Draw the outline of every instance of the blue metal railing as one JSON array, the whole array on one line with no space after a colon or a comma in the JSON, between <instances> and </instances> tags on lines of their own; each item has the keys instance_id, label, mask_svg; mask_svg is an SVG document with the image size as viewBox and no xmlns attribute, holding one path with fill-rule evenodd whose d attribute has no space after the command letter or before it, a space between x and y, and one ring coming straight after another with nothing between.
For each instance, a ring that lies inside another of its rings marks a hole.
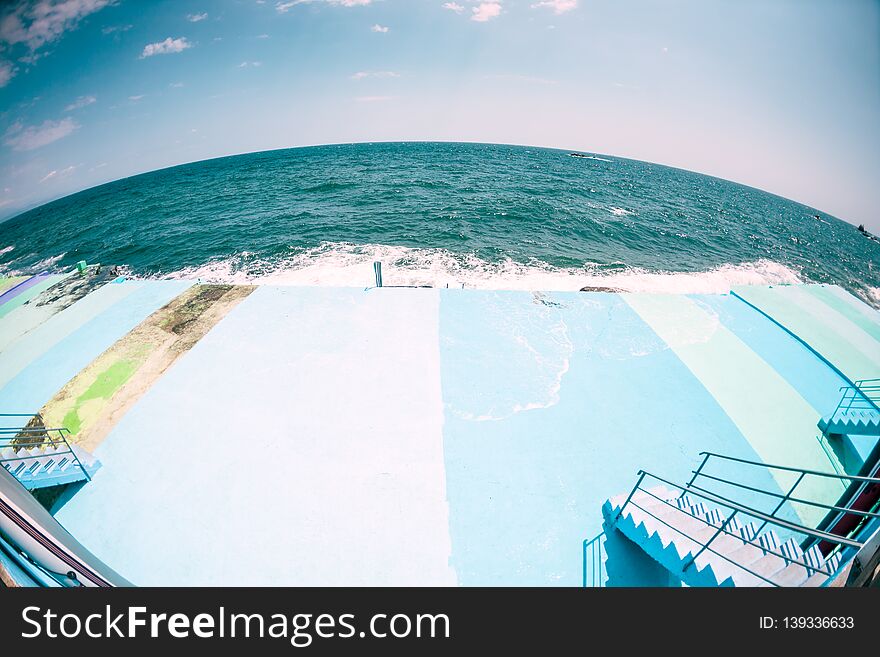
<instances>
[{"instance_id":1,"label":"blue metal railing","mask_svg":"<svg viewBox=\"0 0 880 657\"><path fill-rule=\"evenodd\" d=\"M0 427L0 450L11 449L15 456L0 457L0 467L6 468L17 480L22 481L22 475L30 471L26 468L14 467L10 464L16 463L21 464L43 457L39 454L33 454L26 450L36 449L42 451L51 450L51 456L70 460L81 472L86 481L91 481L91 476L70 444L68 438L70 431L64 427L45 427L41 414L7 414L0 414L0 418L15 418L28 417L32 419L23 427Z\"/></svg>"},{"instance_id":2,"label":"blue metal railing","mask_svg":"<svg viewBox=\"0 0 880 657\"><path fill-rule=\"evenodd\" d=\"M606 536L603 531L591 539L585 539L582 546L583 552L583 566L582 587L604 587L606 579L605 562L606 558L605 547Z\"/></svg>"},{"instance_id":3,"label":"blue metal railing","mask_svg":"<svg viewBox=\"0 0 880 657\"><path fill-rule=\"evenodd\" d=\"M858 380L851 386L843 386L838 389L843 393L839 402L829 418L832 422L839 412L845 413L854 410L869 410L880 411L880 378Z\"/></svg>"},{"instance_id":4,"label":"blue metal railing","mask_svg":"<svg viewBox=\"0 0 880 657\"><path fill-rule=\"evenodd\" d=\"M633 505L667 527L701 546L698 552L688 559L683 569L688 570L703 552L709 552L770 585L778 587L780 584L713 548L714 541L721 536L732 536L745 545L750 545L760 550L766 555L773 554L788 563L802 566L810 573L821 573L829 579L837 572L827 566L827 559L831 554L826 555L826 564L820 567L759 542L760 533L768 524L816 540L826 541L835 545L834 552L841 552L841 566L864 545L859 541L818 530L774 516L712 492L693 483L684 486L646 471L642 470L636 483L616 515L615 520L619 519L628 505ZM638 490L670 507L680 509L673 501L665 500L641 485L646 477L690 495L701 498L717 506L731 511L718 526L698 515L690 516L714 531L708 540L701 540L668 523L656 514L632 499ZM751 539L727 529L737 516L764 523ZM765 464L714 454L707 455L757 465ZM855 512L861 515L880 517L877 513ZM865 479L880 484L880 479L850 477L854 479ZM777 466L782 469L798 471L798 469L785 466ZM830 473L814 473L823 476L838 476ZM723 480L735 486L736 482ZM843 559L845 551L848 559Z\"/></svg>"},{"instance_id":5,"label":"blue metal railing","mask_svg":"<svg viewBox=\"0 0 880 657\"><path fill-rule=\"evenodd\" d=\"M742 490L745 490L778 500L772 511L768 514L770 518L776 518L786 504L798 504L826 510L841 515L854 515L866 518L880 518L880 514L874 512L862 511L834 504L830 504L795 496L795 492L806 478L811 477L836 480L841 482L856 483L865 486L874 483L880 483L880 479L867 476L848 475L844 472L825 472L775 464L771 464L709 452L700 452L703 459L691 478L686 487L679 497L683 497L691 489L698 491L709 491L696 483L699 479L703 479ZM747 485L739 481L705 473L704 470L709 461L714 458L727 462L732 462L748 466L797 474L794 482L784 494ZM759 531L765 527L768 522L764 522L759 529Z\"/></svg>"}]
</instances>

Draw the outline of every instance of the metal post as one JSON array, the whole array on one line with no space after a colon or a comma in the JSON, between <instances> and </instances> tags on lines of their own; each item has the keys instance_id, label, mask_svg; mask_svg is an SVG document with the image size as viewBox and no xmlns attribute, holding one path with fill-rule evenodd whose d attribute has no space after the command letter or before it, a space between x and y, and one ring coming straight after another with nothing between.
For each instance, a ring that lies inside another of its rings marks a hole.
<instances>
[{"instance_id":1,"label":"metal post","mask_svg":"<svg viewBox=\"0 0 880 657\"><path fill-rule=\"evenodd\" d=\"M692 558L690 558L683 568L682 572L686 571L690 566L694 564L697 558L705 551L718 535L725 531L727 526L738 512L737 510L734 510L732 514L726 519L713 535Z\"/></svg>"},{"instance_id":2,"label":"metal post","mask_svg":"<svg viewBox=\"0 0 880 657\"><path fill-rule=\"evenodd\" d=\"M375 276L375 287L383 287L381 263L380 261L375 261L373 264Z\"/></svg>"},{"instance_id":3,"label":"metal post","mask_svg":"<svg viewBox=\"0 0 880 657\"><path fill-rule=\"evenodd\" d=\"M687 491L687 489L690 489L692 485L698 477L709 458L711 454L705 453L702 461L700 465L696 471L694 471L693 476L679 496L679 499L683 498Z\"/></svg>"},{"instance_id":4,"label":"metal post","mask_svg":"<svg viewBox=\"0 0 880 657\"><path fill-rule=\"evenodd\" d=\"M587 550L588 540L584 539L582 547L583 553L583 571L582 584L583 588L587 588Z\"/></svg>"},{"instance_id":5,"label":"metal post","mask_svg":"<svg viewBox=\"0 0 880 657\"><path fill-rule=\"evenodd\" d=\"M620 510L615 517L615 521L620 518L626 505L629 503L634 494L638 489L646 474L643 470L639 472L640 477L622 506L621 505Z\"/></svg>"},{"instance_id":6,"label":"metal post","mask_svg":"<svg viewBox=\"0 0 880 657\"><path fill-rule=\"evenodd\" d=\"M775 517L776 514L790 497L805 476L806 473L802 472L785 496L778 504L770 514L771 517ZM768 523L766 519L755 533L756 538L761 531Z\"/></svg>"}]
</instances>

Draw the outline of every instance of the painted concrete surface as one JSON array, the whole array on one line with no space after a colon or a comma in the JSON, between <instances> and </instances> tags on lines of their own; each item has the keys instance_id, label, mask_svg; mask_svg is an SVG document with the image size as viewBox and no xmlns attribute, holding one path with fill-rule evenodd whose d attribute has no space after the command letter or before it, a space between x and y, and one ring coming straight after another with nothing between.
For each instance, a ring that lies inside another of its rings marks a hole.
<instances>
[{"instance_id":1,"label":"painted concrete surface","mask_svg":"<svg viewBox=\"0 0 880 657\"><path fill-rule=\"evenodd\" d=\"M444 433L454 567L464 585L578 585L581 575L581 541L601 531L603 500L633 487L640 467L680 482L698 462L698 453L705 448L756 460L756 453L708 392L645 322L618 295L581 293L524 294L519 292L441 291L441 358L446 419ZM765 472L756 472L751 482L774 489L774 483Z\"/></svg>"},{"instance_id":2,"label":"painted concrete surface","mask_svg":"<svg viewBox=\"0 0 880 657\"><path fill-rule=\"evenodd\" d=\"M456 584L455 572L449 567L450 543L443 451L438 342L438 292L431 290L385 290L285 288L262 287L242 302L168 371L117 426L96 453L105 465L94 480L60 511L58 518L100 557L138 584L215 585L361 585Z\"/></svg>"},{"instance_id":3,"label":"painted concrete surface","mask_svg":"<svg viewBox=\"0 0 880 657\"><path fill-rule=\"evenodd\" d=\"M755 286L733 289L736 293L766 313L782 325L797 335L836 366L852 381L880 376L880 341L863 328L862 322L853 321L853 314L841 312L838 305L829 305L826 300L810 291L811 286L790 286L768 287ZM850 307L860 302L851 297L847 302ZM860 311L860 316L871 316Z\"/></svg>"},{"instance_id":4,"label":"painted concrete surface","mask_svg":"<svg viewBox=\"0 0 880 657\"><path fill-rule=\"evenodd\" d=\"M0 296L0 305L1 305L23 293L32 287L44 281L49 278L49 274L45 273L28 277L15 285L8 287Z\"/></svg>"},{"instance_id":5,"label":"painted concrete surface","mask_svg":"<svg viewBox=\"0 0 880 657\"><path fill-rule=\"evenodd\" d=\"M0 322L0 352L4 351L12 342L45 323L49 318L80 300L90 292L105 284L107 280L98 277L99 270L95 267L85 275L78 274L63 277L35 296L7 313Z\"/></svg>"},{"instance_id":6,"label":"painted concrete surface","mask_svg":"<svg viewBox=\"0 0 880 657\"><path fill-rule=\"evenodd\" d=\"M0 318L2 318L38 295L56 283L66 278L69 274L61 275L43 275L30 278L21 285L6 291L0 304Z\"/></svg>"},{"instance_id":7,"label":"painted concrete surface","mask_svg":"<svg viewBox=\"0 0 880 657\"><path fill-rule=\"evenodd\" d=\"M816 421L838 401L841 377L820 358L768 318L733 295L656 295L585 293L537 293L460 290L260 287L231 311L158 379L112 430L95 453L105 466L58 514L59 520L98 556L136 584L217 585L577 585L581 578L581 542L602 530L601 503L632 488L640 468L684 484L704 449L742 458L832 471L833 463L817 439ZM29 403L50 395L163 302L184 289L179 282L143 282L103 286L0 351L0 407ZM811 290L809 304L823 303L830 314L796 316L808 329L839 316L852 332L872 316L844 296L829 301ZM791 485L789 477L754 468L739 473L744 483L778 492ZM802 495L829 499L839 490L807 483ZM816 520L802 509L786 509L785 517Z\"/></svg>"},{"instance_id":8,"label":"painted concrete surface","mask_svg":"<svg viewBox=\"0 0 880 657\"><path fill-rule=\"evenodd\" d=\"M725 326L711 309L683 296L639 294L625 295L627 302L652 328L696 376L742 433L763 462L821 471L833 471L828 455L816 439L819 414L782 375ZM817 477L804 479L798 490L805 498L831 504L836 501L843 489L838 481ZM818 522L826 512L814 507L800 507L796 510L806 524ZM797 474L781 470L772 470L773 474L782 489L787 490L795 481Z\"/></svg>"},{"instance_id":9,"label":"painted concrete surface","mask_svg":"<svg viewBox=\"0 0 880 657\"><path fill-rule=\"evenodd\" d=\"M847 381L832 369L818 356L789 334L778 329L771 320L733 295L693 295L689 297L711 314L715 314L723 326L730 331L757 355L781 375L789 385L795 389L814 410L814 415L823 416L833 411L840 397L840 389Z\"/></svg>"},{"instance_id":10,"label":"painted concrete surface","mask_svg":"<svg viewBox=\"0 0 880 657\"><path fill-rule=\"evenodd\" d=\"M16 286L27 278L23 276L0 276L0 294L4 293L11 288Z\"/></svg>"},{"instance_id":11,"label":"painted concrete surface","mask_svg":"<svg viewBox=\"0 0 880 657\"><path fill-rule=\"evenodd\" d=\"M32 348L29 353L33 357L0 388L0 408L16 410L9 412L30 412L41 407L68 381L117 340L131 330L145 318L192 284L186 281L156 281L149 284L113 284L102 287L93 294L105 291L112 299L114 288L132 288L124 295L111 305L86 303L90 295L48 321L41 329L53 323L54 332L48 334L34 330L24 338ZM0 371L5 377L12 368L7 369L8 360L16 365L22 362L22 345L15 343L0 355ZM77 309L79 313L78 318L85 320L79 326L67 312ZM44 340L35 342L28 339L35 336ZM85 304L85 311L79 304Z\"/></svg>"},{"instance_id":12,"label":"painted concrete surface","mask_svg":"<svg viewBox=\"0 0 880 657\"><path fill-rule=\"evenodd\" d=\"M106 285L93 292L72 306L52 317L39 326L20 336L14 337L0 352L0 390L32 362L37 359L65 338L115 304L143 286L142 282L117 285ZM11 314L1 320L4 327L16 325L16 314ZM17 329L13 328L4 329L8 334L14 335Z\"/></svg>"}]
</instances>

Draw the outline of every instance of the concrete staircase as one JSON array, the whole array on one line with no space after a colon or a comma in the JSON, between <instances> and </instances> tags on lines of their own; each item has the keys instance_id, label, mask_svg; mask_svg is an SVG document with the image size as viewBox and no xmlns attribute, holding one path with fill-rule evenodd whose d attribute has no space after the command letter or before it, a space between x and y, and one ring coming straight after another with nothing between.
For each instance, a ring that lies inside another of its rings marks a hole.
<instances>
[{"instance_id":1,"label":"concrete staircase","mask_svg":"<svg viewBox=\"0 0 880 657\"><path fill-rule=\"evenodd\" d=\"M29 490L90 480L101 465L99 461L86 451L74 445L70 445L65 441L53 441L42 444L25 447L10 444L0 448L0 464L25 486Z\"/></svg>"},{"instance_id":2,"label":"concrete staircase","mask_svg":"<svg viewBox=\"0 0 880 657\"><path fill-rule=\"evenodd\" d=\"M804 553L794 539L782 540L774 531L764 530L758 533L758 527L751 523L741 524L735 517L728 521L722 512L686 495L681 497L662 486L646 490L636 489L627 504L628 493L609 499L603 506L606 532L616 529L638 546L649 556L688 586L756 586L817 587L825 584L841 565L838 552L826 560L816 544Z\"/></svg>"},{"instance_id":3,"label":"concrete staircase","mask_svg":"<svg viewBox=\"0 0 880 657\"><path fill-rule=\"evenodd\" d=\"M841 399L833 412L819 420L818 426L824 435L835 434L853 436L880 436L880 379L865 379L856 381L853 385L843 387Z\"/></svg>"},{"instance_id":4,"label":"concrete staircase","mask_svg":"<svg viewBox=\"0 0 880 657\"><path fill-rule=\"evenodd\" d=\"M835 434L855 436L880 436L880 411L866 408L862 409L838 410L830 416L821 419L818 424L819 429L825 434Z\"/></svg>"}]
</instances>

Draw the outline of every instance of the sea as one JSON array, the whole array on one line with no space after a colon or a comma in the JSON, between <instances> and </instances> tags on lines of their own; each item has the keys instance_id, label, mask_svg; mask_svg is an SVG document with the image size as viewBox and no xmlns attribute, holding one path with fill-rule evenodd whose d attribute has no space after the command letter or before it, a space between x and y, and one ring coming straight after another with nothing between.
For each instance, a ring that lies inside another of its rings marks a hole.
<instances>
[{"instance_id":1,"label":"sea","mask_svg":"<svg viewBox=\"0 0 880 657\"><path fill-rule=\"evenodd\" d=\"M0 223L0 275L68 269L79 260L117 267L127 275L140 278L184 278L215 282L368 287L374 283L373 262L382 262L384 284L522 290L578 290L585 287L668 293L724 293L737 284L835 283L880 308L880 244L861 234L856 227L816 209L748 186L679 169L609 155L584 152L580 158L562 150L493 144L404 142L332 145L268 151L201 161L129 177L67 196Z\"/></svg>"}]
</instances>

